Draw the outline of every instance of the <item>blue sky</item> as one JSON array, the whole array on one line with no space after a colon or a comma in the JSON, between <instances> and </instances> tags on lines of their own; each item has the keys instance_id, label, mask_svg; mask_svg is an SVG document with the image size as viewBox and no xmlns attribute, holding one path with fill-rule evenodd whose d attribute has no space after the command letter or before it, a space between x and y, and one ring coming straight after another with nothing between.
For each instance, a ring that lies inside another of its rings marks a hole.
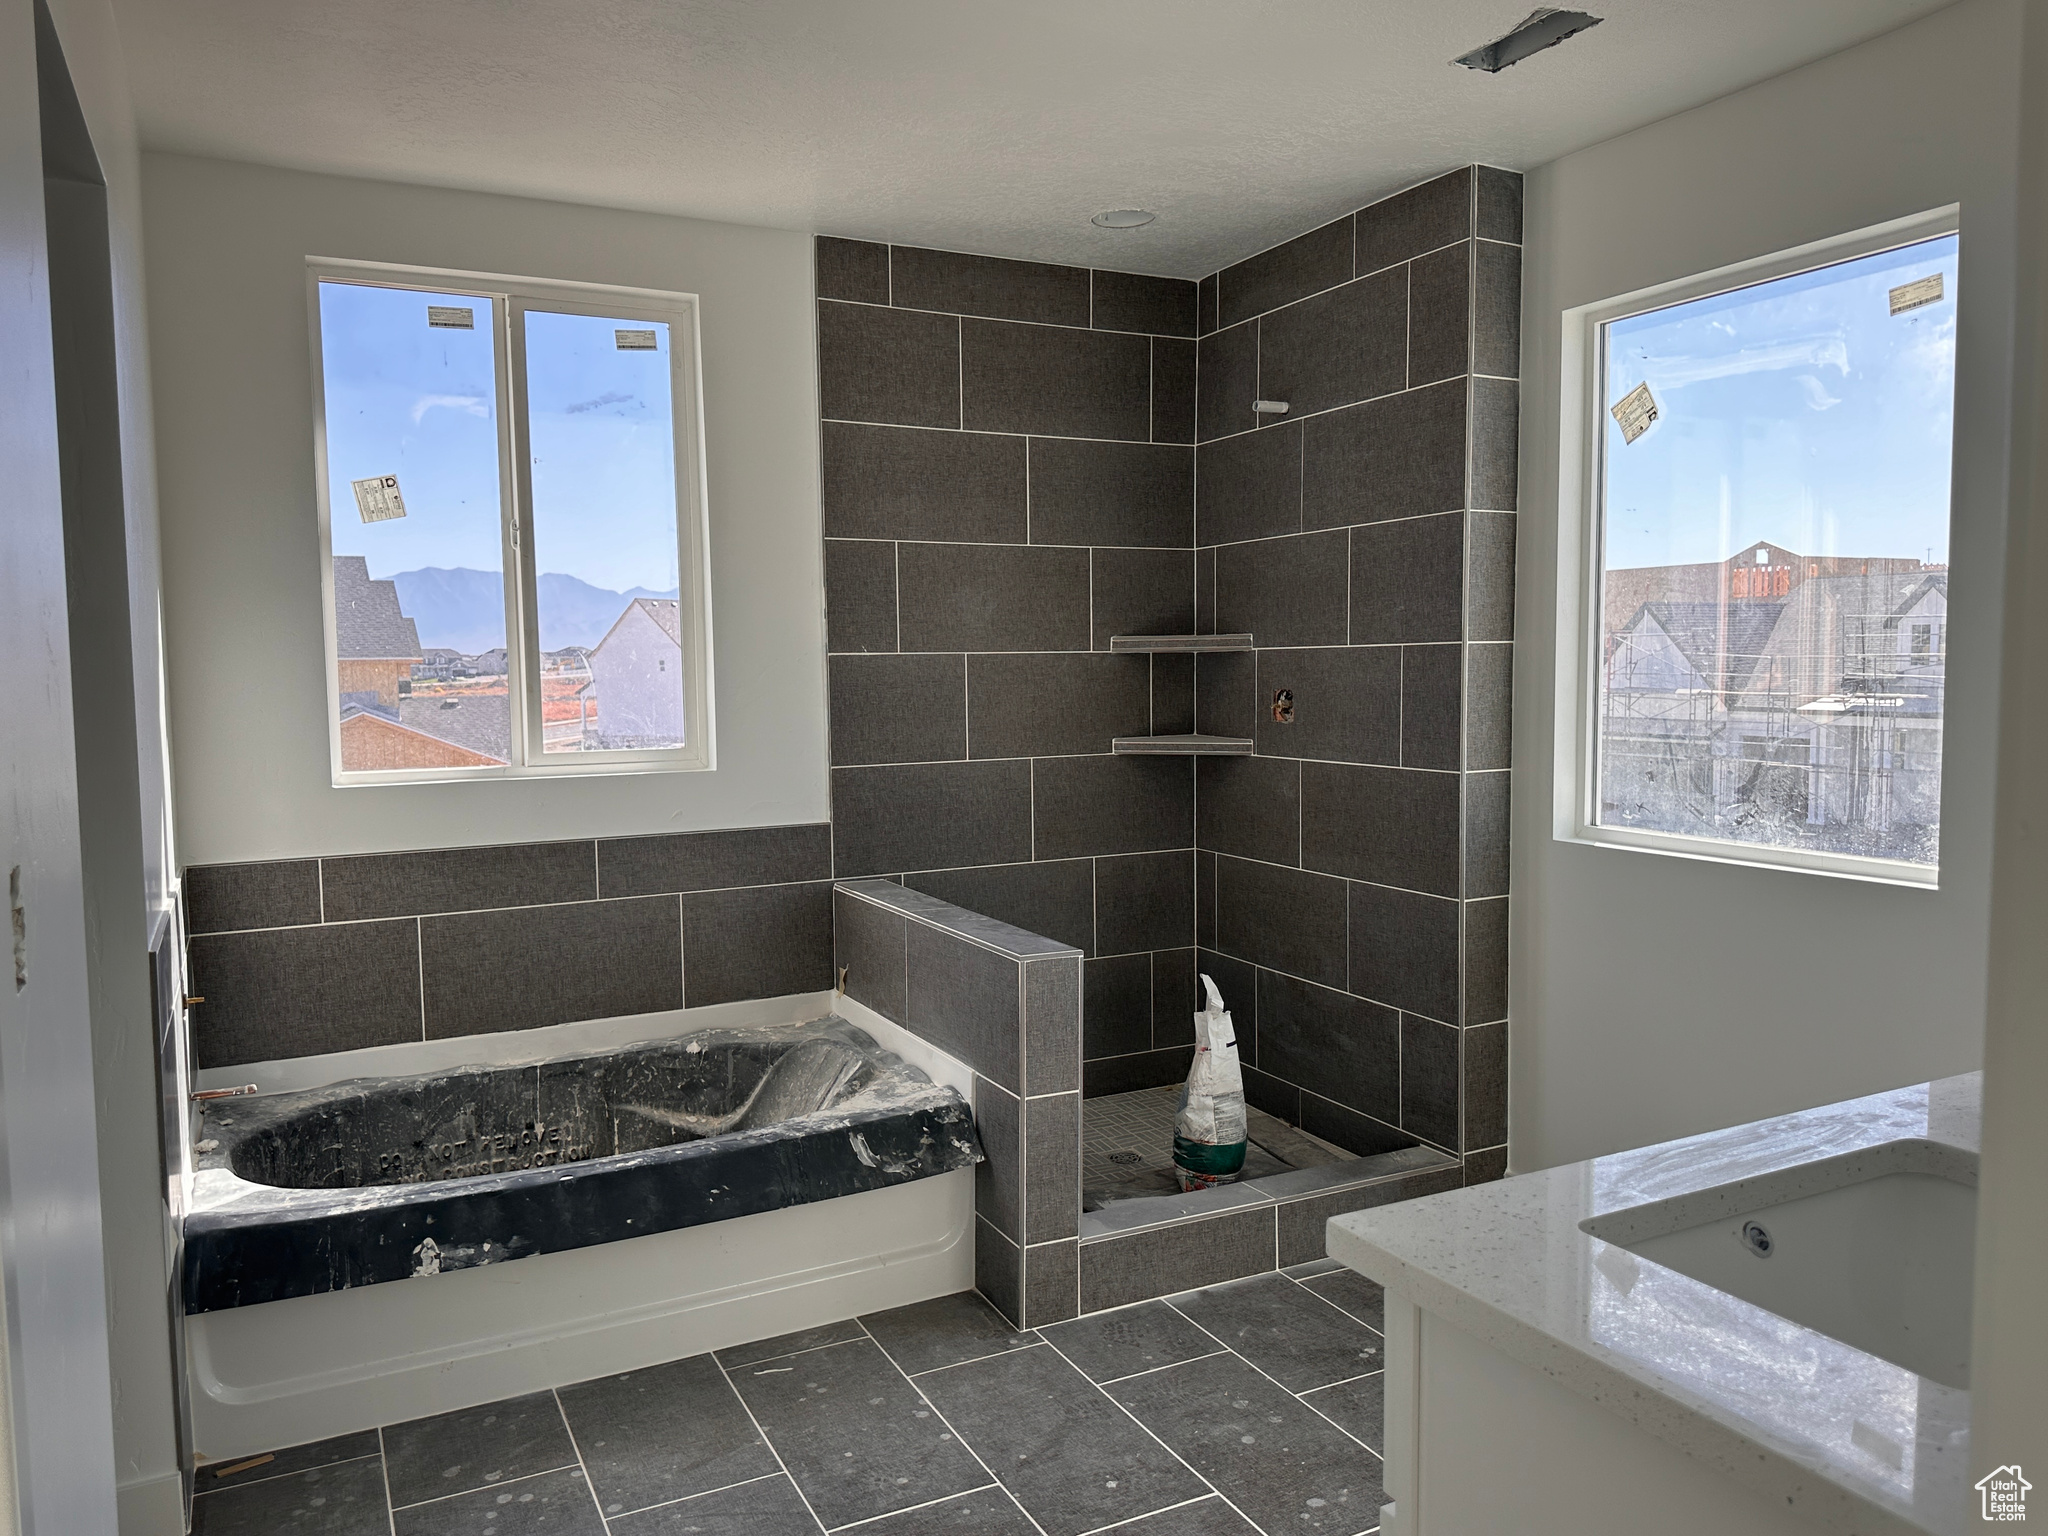
<instances>
[{"instance_id":1,"label":"blue sky","mask_svg":"<svg viewBox=\"0 0 2048 1536\"><path fill-rule=\"evenodd\" d=\"M1949 236L1614 323L1607 328L1607 408L1647 379L1661 417L1632 445L1606 415L1606 566L1614 568L1721 560L1763 538L1803 554L1898 556L1947 561L1958 243ZM1889 314L1889 289L1938 271L1944 276L1944 299L1895 318Z\"/></svg>"},{"instance_id":2,"label":"blue sky","mask_svg":"<svg viewBox=\"0 0 2048 1536\"><path fill-rule=\"evenodd\" d=\"M494 336L489 298L322 282L320 292L333 553L364 555L373 578L430 566L502 570ZM531 312L528 317L529 402L538 570L570 575L602 588L672 590L678 582L668 327L650 322ZM397 474L408 516L365 526L357 512L350 481L380 474ZM474 330L429 328L428 306L473 308ZM620 351L612 334L619 327L656 330L658 351Z\"/></svg>"}]
</instances>

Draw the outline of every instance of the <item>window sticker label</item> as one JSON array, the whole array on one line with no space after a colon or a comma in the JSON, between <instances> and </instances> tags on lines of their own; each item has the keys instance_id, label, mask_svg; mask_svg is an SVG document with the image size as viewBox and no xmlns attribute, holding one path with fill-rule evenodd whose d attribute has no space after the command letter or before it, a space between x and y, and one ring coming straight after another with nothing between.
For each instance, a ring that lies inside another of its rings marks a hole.
<instances>
[{"instance_id":1,"label":"window sticker label","mask_svg":"<svg viewBox=\"0 0 2048 1536\"><path fill-rule=\"evenodd\" d=\"M1648 385L1645 381L1634 388L1611 408L1611 414L1621 429L1626 444L1634 444L1660 416L1659 407Z\"/></svg>"},{"instance_id":2,"label":"window sticker label","mask_svg":"<svg viewBox=\"0 0 2048 1536\"><path fill-rule=\"evenodd\" d=\"M429 305L427 311L429 328L474 330L474 309L467 307Z\"/></svg>"},{"instance_id":3,"label":"window sticker label","mask_svg":"<svg viewBox=\"0 0 2048 1536\"><path fill-rule=\"evenodd\" d=\"M616 350L658 350L657 333L654 329L616 329L615 334Z\"/></svg>"},{"instance_id":4,"label":"window sticker label","mask_svg":"<svg viewBox=\"0 0 2048 1536\"><path fill-rule=\"evenodd\" d=\"M1889 289L1889 312L1895 316L1941 301L1944 296L1943 274L1937 272L1926 277Z\"/></svg>"},{"instance_id":5,"label":"window sticker label","mask_svg":"<svg viewBox=\"0 0 2048 1536\"><path fill-rule=\"evenodd\" d=\"M403 518L407 515L396 475L386 475L354 480L351 484L362 522L367 524Z\"/></svg>"}]
</instances>

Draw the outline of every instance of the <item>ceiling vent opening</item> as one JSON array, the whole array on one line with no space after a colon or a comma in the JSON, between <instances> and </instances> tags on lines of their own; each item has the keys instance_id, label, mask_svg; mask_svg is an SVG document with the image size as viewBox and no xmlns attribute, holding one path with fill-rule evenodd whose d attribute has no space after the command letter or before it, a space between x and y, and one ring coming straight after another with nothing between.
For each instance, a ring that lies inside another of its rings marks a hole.
<instances>
[{"instance_id":1,"label":"ceiling vent opening","mask_svg":"<svg viewBox=\"0 0 2048 1536\"><path fill-rule=\"evenodd\" d=\"M1452 61L1470 69L1495 73L1598 25L1603 19L1581 11L1544 7L1536 10L1503 36Z\"/></svg>"}]
</instances>

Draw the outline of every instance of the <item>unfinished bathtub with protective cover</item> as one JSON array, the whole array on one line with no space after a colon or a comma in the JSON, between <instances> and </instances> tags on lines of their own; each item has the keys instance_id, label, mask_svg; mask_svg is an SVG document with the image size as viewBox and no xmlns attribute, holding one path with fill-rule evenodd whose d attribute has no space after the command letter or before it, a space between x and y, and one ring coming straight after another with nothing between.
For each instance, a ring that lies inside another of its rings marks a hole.
<instances>
[{"instance_id":1,"label":"unfinished bathtub with protective cover","mask_svg":"<svg viewBox=\"0 0 2048 1536\"><path fill-rule=\"evenodd\" d=\"M213 1101L201 1116L191 1208L184 1225L183 1293L187 1312L198 1313L465 1269L659 1233L914 1181L981 1161L969 1104L835 1015L806 1023L712 1030L606 1052L515 1066L481 1066L424 1076L353 1080L310 1090Z\"/></svg>"}]
</instances>

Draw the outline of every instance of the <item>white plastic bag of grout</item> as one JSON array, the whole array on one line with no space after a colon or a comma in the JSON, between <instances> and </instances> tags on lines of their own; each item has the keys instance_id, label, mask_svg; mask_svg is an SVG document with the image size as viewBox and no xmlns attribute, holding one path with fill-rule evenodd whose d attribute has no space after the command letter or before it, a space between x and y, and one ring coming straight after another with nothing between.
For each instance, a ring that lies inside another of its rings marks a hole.
<instances>
[{"instance_id":1,"label":"white plastic bag of grout","mask_svg":"<svg viewBox=\"0 0 2048 1536\"><path fill-rule=\"evenodd\" d=\"M1174 1158L1176 1174L1183 1192L1236 1181L1243 1167L1246 1152L1247 1126L1242 1076L1236 1048L1233 1022L1211 977L1202 975L1208 1006L1195 1016L1196 1050L1190 1073L1179 1099L1175 1123Z\"/></svg>"}]
</instances>

